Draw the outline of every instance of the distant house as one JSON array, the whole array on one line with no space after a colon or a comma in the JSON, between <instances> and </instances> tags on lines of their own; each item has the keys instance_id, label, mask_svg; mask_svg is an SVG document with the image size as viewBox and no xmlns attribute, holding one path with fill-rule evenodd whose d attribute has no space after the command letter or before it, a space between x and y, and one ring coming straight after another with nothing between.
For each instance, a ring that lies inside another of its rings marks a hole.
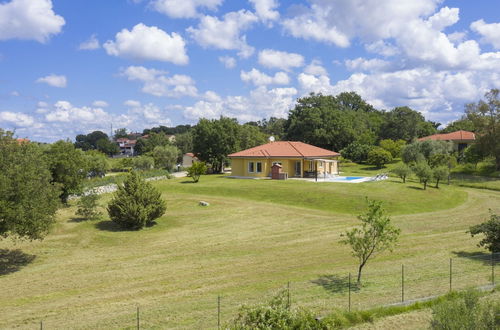
<instances>
[{"instance_id":1,"label":"distant house","mask_svg":"<svg viewBox=\"0 0 500 330\"><path fill-rule=\"evenodd\" d=\"M433 140L439 140L448 141L452 142L455 151L461 152L467 147L471 144L475 142L475 133L463 130L459 130L451 133L440 134L436 134L425 137L419 138L418 141Z\"/></svg>"},{"instance_id":2,"label":"distant house","mask_svg":"<svg viewBox=\"0 0 500 330\"><path fill-rule=\"evenodd\" d=\"M301 142L287 141L276 141L227 155L231 159L232 175L246 177L266 177L271 176L273 164L280 165L280 171L287 174L288 177L313 177L316 175L325 175L338 174L338 160L339 153Z\"/></svg>"},{"instance_id":3,"label":"distant house","mask_svg":"<svg viewBox=\"0 0 500 330\"><path fill-rule=\"evenodd\" d=\"M189 167L193 165L193 163L197 162L200 160L192 153L187 153L183 155L182 163L182 167Z\"/></svg>"},{"instance_id":4,"label":"distant house","mask_svg":"<svg viewBox=\"0 0 500 330\"><path fill-rule=\"evenodd\" d=\"M18 144L28 143L31 141L27 138L17 138L16 140Z\"/></svg>"},{"instance_id":5,"label":"distant house","mask_svg":"<svg viewBox=\"0 0 500 330\"><path fill-rule=\"evenodd\" d=\"M117 142L120 149L121 154L123 155L132 156L135 154L135 150L134 150L137 140L133 140L126 138L120 138L115 141Z\"/></svg>"}]
</instances>

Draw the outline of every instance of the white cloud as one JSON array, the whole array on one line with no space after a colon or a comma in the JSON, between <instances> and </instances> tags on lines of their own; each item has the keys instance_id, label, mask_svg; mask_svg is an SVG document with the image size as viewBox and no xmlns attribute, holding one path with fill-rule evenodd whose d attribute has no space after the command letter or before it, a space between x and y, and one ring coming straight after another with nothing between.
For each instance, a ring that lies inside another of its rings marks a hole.
<instances>
[{"instance_id":1,"label":"white cloud","mask_svg":"<svg viewBox=\"0 0 500 330\"><path fill-rule=\"evenodd\" d=\"M391 63L387 61L379 59L366 59L361 57L351 60L345 60L345 64L348 69L352 71L383 71L388 69L391 67Z\"/></svg>"},{"instance_id":2,"label":"white cloud","mask_svg":"<svg viewBox=\"0 0 500 330\"><path fill-rule=\"evenodd\" d=\"M63 75L58 75L52 74L45 77L42 77L36 80L37 83L45 83L49 85L54 87L63 88L67 86L67 78Z\"/></svg>"},{"instance_id":3,"label":"white cloud","mask_svg":"<svg viewBox=\"0 0 500 330\"><path fill-rule=\"evenodd\" d=\"M219 102L222 100L221 98L216 92L212 91L206 91L204 94L203 98L207 101L212 102Z\"/></svg>"},{"instance_id":4,"label":"white cloud","mask_svg":"<svg viewBox=\"0 0 500 330\"><path fill-rule=\"evenodd\" d=\"M280 16L279 11L275 10L278 6L277 0L249 0L253 5L255 9L257 15L261 21L266 22L274 21L278 20Z\"/></svg>"},{"instance_id":5,"label":"white cloud","mask_svg":"<svg viewBox=\"0 0 500 330\"><path fill-rule=\"evenodd\" d=\"M123 103L125 106L132 107L140 107L141 105L141 103L139 101L135 100L127 100Z\"/></svg>"},{"instance_id":6,"label":"white cloud","mask_svg":"<svg viewBox=\"0 0 500 330\"><path fill-rule=\"evenodd\" d=\"M0 122L7 123L13 125L13 127L30 127L34 125L36 120L32 117L23 113L6 111L2 111L1 113L0 111Z\"/></svg>"},{"instance_id":7,"label":"white cloud","mask_svg":"<svg viewBox=\"0 0 500 330\"><path fill-rule=\"evenodd\" d=\"M245 35L241 35L241 32L249 28L254 23L259 20L252 12L245 10L241 10L237 12L230 12L224 15L222 20L216 17L210 16L204 16L201 18L197 28L190 27L186 30L196 42L203 47L208 48L213 48L229 50L239 50L238 55L244 58L251 56L255 49L247 44Z\"/></svg>"},{"instance_id":8,"label":"white cloud","mask_svg":"<svg viewBox=\"0 0 500 330\"><path fill-rule=\"evenodd\" d=\"M284 72L277 72L274 76L270 76L258 70L254 68L249 72L241 71L240 76L241 80L246 82L250 82L257 86L267 85L274 84L285 85L290 83L290 79L288 75Z\"/></svg>"},{"instance_id":9,"label":"white cloud","mask_svg":"<svg viewBox=\"0 0 500 330\"><path fill-rule=\"evenodd\" d=\"M242 96L229 96L210 101L205 100L196 102L194 105L185 107L183 112L185 118L192 121L196 121L200 118L206 118L215 119L220 117L221 115L236 118L241 122L253 121L271 117L271 116L284 118L295 103L295 97L298 92L295 88L280 88L268 89L264 86L261 86L252 91L248 97Z\"/></svg>"},{"instance_id":10,"label":"white cloud","mask_svg":"<svg viewBox=\"0 0 500 330\"><path fill-rule=\"evenodd\" d=\"M236 65L236 59L232 57L228 56L221 56L218 58L220 62L224 64L225 67L230 69L235 67Z\"/></svg>"},{"instance_id":11,"label":"white cloud","mask_svg":"<svg viewBox=\"0 0 500 330\"><path fill-rule=\"evenodd\" d=\"M92 106L97 107L104 108L109 106L109 104L105 101L101 100L97 100L92 103Z\"/></svg>"},{"instance_id":12,"label":"white cloud","mask_svg":"<svg viewBox=\"0 0 500 330\"><path fill-rule=\"evenodd\" d=\"M79 50L94 50L100 48L100 45L96 35L91 35L91 37L87 40L79 45Z\"/></svg>"},{"instance_id":13,"label":"white cloud","mask_svg":"<svg viewBox=\"0 0 500 330\"><path fill-rule=\"evenodd\" d=\"M184 65L188 63L189 59L186 53L185 42L181 36L174 32L170 34L154 26L150 27L140 23L133 27L131 31L124 29L116 34L116 41L108 40L103 46L109 55L117 56L139 60L153 60L171 62L180 65Z\"/></svg>"},{"instance_id":14,"label":"white cloud","mask_svg":"<svg viewBox=\"0 0 500 330\"><path fill-rule=\"evenodd\" d=\"M167 76L166 72L154 69L150 69L140 66L130 66L123 70L121 74L129 80L137 80L143 83L142 91L145 93L157 96L174 97L188 96L195 97L199 94L195 85L195 81L190 77L186 75L180 75L176 74L172 76Z\"/></svg>"},{"instance_id":15,"label":"white cloud","mask_svg":"<svg viewBox=\"0 0 500 330\"><path fill-rule=\"evenodd\" d=\"M9 95L16 97L20 96L20 93L17 91L13 91L9 93L11 94Z\"/></svg>"},{"instance_id":16,"label":"white cloud","mask_svg":"<svg viewBox=\"0 0 500 330\"><path fill-rule=\"evenodd\" d=\"M304 73L312 75L327 75L327 71L326 70L322 65L321 61L317 60L313 60L311 63L304 68Z\"/></svg>"},{"instance_id":17,"label":"white cloud","mask_svg":"<svg viewBox=\"0 0 500 330\"><path fill-rule=\"evenodd\" d=\"M258 59L259 63L264 66L270 68L278 68L287 71L291 69L289 68L299 67L304 65L304 57L299 54L273 50L271 49L266 49L259 52Z\"/></svg>"},{"instance_id":18,"label":"white cloud","mask_svg":"<svg viewBox=\"0 0 500 330\"><path fill-rule=\"evenodd\" d=\"M382 55L388 57L396 55L400 53L398 49L398 48L393 45L382 40L378 40L378 41L371 43L365 45L365 49L370 52Z\"/></svg>"},{"instance_id":19,"label":"white cloud","mask_svg":"<svg viewBox=\"0 0 500 330\"><path fill-rule=\"evenodd\" d=\"M43 43L47 42L51 36L60 33L65 22L64 18L54 13L51 0L11 0L13 1L0 3L0 40L16 39L33 40Z\"/></svg>"},{"instance_id":20,"label":"white cloud","mask_svg":"<svg viewBox=\"0 0 500 330\"><path fill-rule=\"evenodd\" d=\"M492 44L496 49L500 49L500 23L493 23L489 24L485 23L485 21L481 19L472 23L470 26L471 29L476 32L482 36L482 41Z\"/></svg>"},{"instance_id":21,"label":"white cloud","mask_svg":"<svg viewBox=\"0 0 500 330\"><path fill-rule=\"evenodd\" d=\"M155 0L151 2L152 7L157 11L166 15L173 18L190 18L197 17L198 13L197 11L199 7L203 7L212 10L216 10L218 6L222 5L223 0Z\"/></svg>"},{"instance_id":22,"label":"white cloud","mask_svg":"<svg viewBox=\"0 0 500 330\"><path fill-rule=\"evenodd\" d=\"M449 26L453 25L458 22L459 18L459 9L455 8L443 7L440 11L433 15L428 19L428 23L429 23L431 28L435 30L441 31L445 28Z\"/></svg>"}]
</instances>

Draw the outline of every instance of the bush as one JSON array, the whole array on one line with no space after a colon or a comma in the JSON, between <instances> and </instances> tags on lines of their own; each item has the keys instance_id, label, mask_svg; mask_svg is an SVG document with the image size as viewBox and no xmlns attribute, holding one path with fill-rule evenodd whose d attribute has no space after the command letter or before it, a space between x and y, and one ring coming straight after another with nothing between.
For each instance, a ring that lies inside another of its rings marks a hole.
<instances>
[{"instance_id":1,"label":"bush","mask_svg":"<svg viewBox=\"0 0 500 330\"><path fill-rule=\"evenodd\" d=\"M163 215L166 210L166 203L161 198L161 194L149 183L140 177L140 175L133 171L128 176L123 185L120 185L112 200L109 204L107 209L111 220L118 224L122 227L130 229L140 229L147 225L152 224L155 219Z\"/></svg>"},{"instance_id":2,"label":"bush","mask_svg":"<svg viewBox=\"0 0 500 330\"><path fill-rule=\"evenodd\" d=\"M139 157L134 157L132 160L132 166L134 170L149 170L153 168L154 168L154 160L152 157L144 156L137 156Z\"/></svg>"},{"instance_id":3,"label":"bush","mask_svg":"<svg viewBox=\"0 0 500 330\"><path fill-rule=\"evenodd\" d=\"M400 139L395 141L390 139L384 139L386 140L381 140L379 144L381 148L382 148L387 151L390 152L393 158L399 158L401 155L402 148L406 145L405 141Z\"/></svg>"},{"instance_id":4,"label":"bush","mask_svg":"<svg viewBox=\"0 0 500 330\"><path fill-rule=\"evenodd\" d=\"M89 220L95 220L99 219L103 214L97 210L99 196L95 194L87 194L89 195L82 196L77 203L78 208L75 214L81 216Z\"/></svg>"},{"instance_id":5,"label":"bush","mask_svg":"<svg viewBox=\"0 0 500 330\"><path fill-rule=\"evenodd\" d=\"M387 151L379 147L374 147L368 154L368 158L367 163L369 164L376 165L380 169L383 165L392 161L392 154Z\"/></svg>"},{"instance_id":6,"label":"bush","mask_svg":"<svg viewBox=\"0 0 500 330\"><path fill-rule=\"evenodd\" d=\"M359 142L355 142L350 144L345 148L340 151L340 152L343 158L346 158L351 160L352 161L357 163L366 162L368 158L368 154L373 147L369 145L363 144L357 143Z\"/></svg>"},{"instance_id":7,"label":"bush","mask_svg":"<svg viewBox=\"0 0 500 330\"><path fill-rule=\"evenodd\" d=\"M187 169L187 176L192 178L195 183L199 181L200 176L206 174L207 170L207 165L203 162L196 162L192 164L192 166Z\"/></svg>"},{"instance_id":8,"label":"bush","mask_svg":"<svg viewBox=\"0 0 500 330\"><path fill-rule=\"evenodd\" d=\"M395 174L396 175L402 179L404 184L406 182L406 178L412 173L411 168L407 165L403 163L401 163L392 168L391 173Z\"/></svg>"},{"instance_id":9,"label":"bush","mask_svg":"<svg viewBox=\"0 0 500 330\"><path fill-rule=\"evenodd\" d=\"M474 290L469 290L458 299L449 300L432 307L433 318L431 322L432 329L468 329L472 330L479 329L497 329L500 325L500 317L496 316L500 314L500 302L495 302L487 301L480 303L480 293Z\"/></svg>"}]
</instances>

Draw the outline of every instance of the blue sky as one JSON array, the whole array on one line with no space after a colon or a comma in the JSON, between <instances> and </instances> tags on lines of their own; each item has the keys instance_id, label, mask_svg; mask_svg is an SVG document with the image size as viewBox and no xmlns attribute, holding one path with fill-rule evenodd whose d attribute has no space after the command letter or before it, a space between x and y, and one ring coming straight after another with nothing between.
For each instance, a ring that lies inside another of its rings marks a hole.
<instances>
[{"instance_id":1,"label":"blue sky","mask_svg":"<svg viewBox=\"0 0 500 330\"><path fill-rule=\"evenodd\" d=\"M394 107L407 105L420 112L427 118L444 124L461 116L465 103L478 101L488 89L500 87L500 2L489 0L311 0L295 1L273 0L70 0L0 0L0 128L14 130L18 136L47 142L68 138L95 130L109 132L111 123L115 128L125 127L133 132L159 125L195 124L200 117L217 118L221 115L236 117L241 122L271 117L285 117L298 98L313 92L335 95L344 91L355 91L377 108L390 110Z\"/></svg>"}]
</instances>

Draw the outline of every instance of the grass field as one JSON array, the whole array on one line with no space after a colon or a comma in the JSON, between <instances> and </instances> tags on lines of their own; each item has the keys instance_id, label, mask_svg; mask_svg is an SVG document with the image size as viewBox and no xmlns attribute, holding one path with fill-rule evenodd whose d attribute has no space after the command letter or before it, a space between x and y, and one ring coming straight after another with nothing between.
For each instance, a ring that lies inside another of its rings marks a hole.
<instances>
[{"instance_id":1,"label":"grass field","mask_svg":"<svg viewBox=\"0 0 500 330\"><path fill-rule=\"evenodd\" d=\"M0 309L2 313L0 328L37 328L41 319L47 329L80 328L135 328L136 306L140 307L143 328L215 328L217 323L217 296L221 295L223 322L232 319L240 304L265 300L276 290L290 281L293 304L309 307L321 314L333 307L347 307L346 275L356 270L356 260L350 256L348 247L339 244L340 233L357 224L356 215L365 209L365 196L383 200L395 223L402 231L400 244L394 253L381 255L367 265L364 286L353 294L353 308L357 309L400 301L401 264L405 263L407 287L406 300L428 295L444 293L448 290L448 259L454 256L454 288L488 283L491 268L483 261L466 257L479 250L476 246L478 239L473 239L465 232L469 226L487 220L489 209L500 213L500 192L451 186L423 191L417 183L402 184L394 180L358 184L305 182L301 181L239 180L205 175L197 185L185 178L168 180L154 183L162 192L168 204L167 212L156 225L138 232L121 231L108 220L90 222L75 218L73 206L59 211L57 226L43 242L15 242L4 240L0 242ZM198 207L199 200L209 201L210 207ZM111 196L103 196L103 204Z\"/></svg>"}]
</instances>

